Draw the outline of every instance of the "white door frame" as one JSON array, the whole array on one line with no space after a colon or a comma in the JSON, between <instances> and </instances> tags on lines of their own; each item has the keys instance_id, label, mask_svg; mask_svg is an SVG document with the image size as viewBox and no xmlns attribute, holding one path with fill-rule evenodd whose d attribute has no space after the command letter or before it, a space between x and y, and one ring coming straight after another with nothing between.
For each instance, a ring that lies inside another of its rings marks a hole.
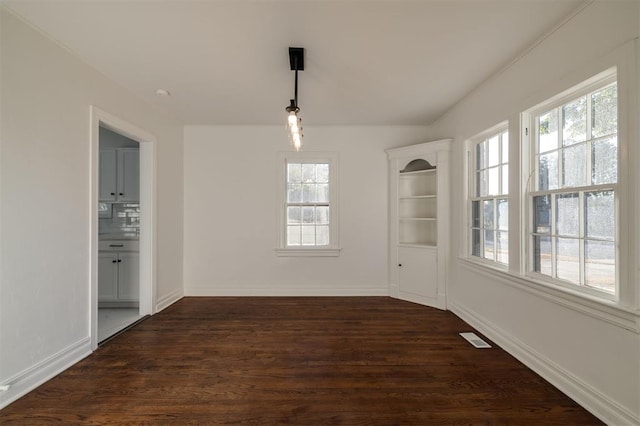
<instances>
[{"instance_id":1,"label":"white door frame","mask_svg":"<svg viewBox=\"0 0 640 426\"><path fill-rule=\"evenodd\" d=\"M91 254L90 259L90 331L92 351L96 349L98 344L98 339L97 335L98 325L97 313L98 309L98 212L99 182L99 127L105 127L131 139L140 144L140 308L140 315L151 315L155 314L156 286L156 140L154 135L130 123L104 111L92 105L90 109L90 162L91 166L90 215Z\"/></svg>"}]
</instances>

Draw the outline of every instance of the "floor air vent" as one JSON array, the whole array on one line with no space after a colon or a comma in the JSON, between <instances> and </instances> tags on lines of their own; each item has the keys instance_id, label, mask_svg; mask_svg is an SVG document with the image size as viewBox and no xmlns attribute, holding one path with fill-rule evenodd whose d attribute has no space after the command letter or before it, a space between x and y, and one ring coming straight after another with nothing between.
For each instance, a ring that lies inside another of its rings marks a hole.
<instances>
[{"instance_id":1,"label":"floor air vent","mask_svg":"<svg viewBox=\"0 0 640 426\"><path fill-rule=\"evenodd\" d=\"M491 346L486 342L476 335L475 333L471 332L466 332L462 333L458 333L476 348L491 348Z\"/></svg>"}]
</instances>

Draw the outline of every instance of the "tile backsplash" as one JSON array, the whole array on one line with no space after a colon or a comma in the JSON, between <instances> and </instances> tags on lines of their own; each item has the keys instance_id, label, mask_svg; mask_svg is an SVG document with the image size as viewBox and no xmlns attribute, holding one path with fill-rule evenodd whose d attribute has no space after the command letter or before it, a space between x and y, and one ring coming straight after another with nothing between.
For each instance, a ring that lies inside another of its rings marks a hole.
<instances>
[{"instance_id":1,"label":"tile backsplash","mask_svg":"<svg viewBox=\"0 0 640 426\"><path fill-rule=\"evenodd\" d=\"M139 203L99 203L99 235L112 234L120 235L125 234L126 236L135 237L139 236L140 212Z\"/></svg>"}]
</instances>

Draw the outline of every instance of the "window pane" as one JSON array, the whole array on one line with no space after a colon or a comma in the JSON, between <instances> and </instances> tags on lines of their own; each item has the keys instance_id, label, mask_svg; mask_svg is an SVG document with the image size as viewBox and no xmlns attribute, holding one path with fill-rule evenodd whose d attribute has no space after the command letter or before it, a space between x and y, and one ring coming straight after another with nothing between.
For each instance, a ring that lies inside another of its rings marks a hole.
<instances>
[{"instance_id":1,"label":"window pane","mask_svg":"<svg viewBox=\"0 0 640 426\"><path fill-rule=\"evenodd\" d=\"M287 202L290 203L298 203L302 201L302 185L298 184L288 184L287 197Z\"/></svg>"},{"instance_id":2,"label":"window pane","mask_svg":"<svg viewBox=\"0 0 640 426\"><path fill-rule=\"evenodd\" d=\"M301 227L299 226L288 226L287 229L287 245L290 246L299 246L301 243Z\"/></svg>"},{"instance_id":3,"label":"window pane","mask_svg":"<svg viewBox=\"0 0 640 426\"><path fill-rule=\"evenodd\" d=\"M315 207L302 207L302 222L305 224L314 224L315 222L314 211Z\"/></svg>"},{"instance_id":4,"label":"window pane","mask_svg":"<svg viewBox=\"0 0 640 426\"><path fill-rule=\"evenodd\" d=\"M549 234L551 231L551 195L546 195L544 196L540 196L534 197L534 232L538 233Z\"/></svg>"},{"instance_id":5,"label":"window pane","mask_svg":"<svg viewBox=\"0 0 640 426\"><path fill-rule=\"evenodd\" d=\"M480 170L485 168L487 163L485 157L486 149L486 145L487 146L486 141L476 145L476 170Z\"/></svg>"},{"instance_id":6,"label":"window pane","mask_svg":"<svg viewBox=\"0 0 640 426\"><path fill-rule=\"evenodd\" d=\"M579 236L579 226L580 222L579 217L579 196L576 192L571 194L559 194L556 198L556 234L560 235L575 236L575 237Z\"/></svg>"},{"instance_id":7,"label":"window pane","mask_svg":"<svg viewBox=\"0 0 640 426\"><path fill-rule=\"evenodd\" d=\"M301 222L301 208L299 207L287 207L287 223L290 224L300 224Z\"/></svg>"},{"instance_id":8,"label":"window pane","mask_svg":"<svg viewBox=\"0 0 640 426\"><path fill-rule=\"evenodd\" d=\"M488 195L498 195L500 192L499 183L500 185L499 179L500 167L494 167L488 170Z\"/></svg>"},{"instance_id":9,"label":"window pane","mask_svg":"<svg viewBox=\"0 0 640 426\"><path fill-rule=\"evenodd\" d=\"M301 166L303 166L299 163L291 163L287 164L287 181L290 183L299 183L301 182L302 170Z\"/></svg>"},{"instance_id":10,"label":"window pane","mask_svg":"<svg viewBox=\"0 0 640 426\"><path fill-rule=\"evenodd\" d=\"M617 133L617 85L615 84L594 93L591 95L592 103L592 135L594 138Z\"/></svg>"},{"instance_id":11,"label":"window pane","mask_svg":"<svg viewBox=\"0 0 640 426\"><path fill-rule=\"evenodd\" d=\"M504 230L508 230L508 200L501 199L496 201L497 203L497 229Z\"/></svg>"},{"instance_id":12,"label":"window pane","mask_svg":"<svg viewBox=\"0 0 640 426\"><path fill-rule=\"evenodd\" d=\"M329 201L329 185L327 184L319 184L317 185L316 186L316 197L315 201L322 203L328 203Z\"/></svg>"},{"instance_id":13,"label":"window pane","mask_svg":"<svg viewBox=\"0 0 640 426\"><path fill-rule=\"evenodd\" d=\"M495 256L494 249L495 246L494 241L494 237L495 231L485 230L484 233L484 250L483 257L491 260L495 260Z\"/></svg>"},{"instance_id":14,"label":"window pane","mask_svg":"<svg viewBox=\"0 0 640 426\"><path fill-rule=\"evenodd\" d=\"M473 201L472 204L472 227L477 228L481 227L480 214L480 205L479 207L480 202L478 201Z\"/></svg>"},{"instance_id":15,"label":"window pane","mask_svg":"<svg viewBox=\"0 0 640 426\"><path fill-rule=\"evenodd\" d=\"M586 184L585 179L585 166L586 144L581 144L574 147L570 147L563 150L563 182L565 187L569 187L582 186Z\"/></svg>"},{"instance_id":16,"label":"window pane","mask_svg":"<svg viewBox=\"0 0 640 426\"><path fill-rule=\"evenodd\" d=\"M488 170L483 170L476 173L476 196L484 196L488 194Z\"/></svg>"},{"instance_id":17,"label":"window pane","mask_svg":"<svg viewBox=\"0 0 640 426\"><path fill-rule=\"evenodd\" d=\"M316 207L316 223L319 224L329 224L329 207Z\"/></svg>"},{"instance_id":18,"label":"window pane","mask_svg":"<svg viewBox=\"0 0 640 426\"><path fill-rule=\"evenodd\" d=\"M494 205L493 200L484 200L483 203L483 212L484 224L484 228L490 229L494 229Z\"/></svg>"},{"instance_id":19,"label":"window pane","mask_svg":"<svg viewBox=\"0 0 640 426\"><path fill-rule=\"evenodd\" d=\"M579 239L557 238L557 277L578 284L580 283L579 250Z\"/></svg>"},{"instance_id":20,"label":"window pane","mask_svg":"<svg viewBox=\"0 0 640 426\"><path fill-rule=\"evenodd\" d=\"M594 238L614 240L615 236L615 219L614 196L613 191L603 191L599 192L593 192L585 193L585 211L586 233L587 237Z\"/></svg>"},{"instance_id":21,"label":"window pane","mask_svg":"<svg viewBox=\"0 0 640 426\"><path fill-rule=\"evenodd\" d=\"M588 286L615 293L615 244L611 242L592 241L586 240L585 268L586 269L585 284Z\"/></svg>"},{"instance_id":22,"label":"window pane","mask_svg":"<svg viewBox=\"0 0 640 426\"><path fill-rule=\"evenodd\" d=\"M318 246L322 246L329 245L329 227L327 226L317 226L316 229L316 245Z\"/></svg>"},{"instance_id":23,"label":"window pane","mask_svg":"<svg viewBox=\"0 0 640 426\"><path fill-rule=\"evenodd\" d=\"M313 202L315 202L316 196L316 185L312 184L303 184L302 187L302 202L308 203Z\"/></svg>"},{"instance_id":24,"label":"window pane","mask_svg":"<svg viewBox=\"0 0 640 426\"><path fill-rule=\"evenodd\" d=\"M502 141L502 163L508 163L509 159L508 153L509 151L509 134L508 132L504 132L501 137Z\"/></svg>"},{"instance_id":25,"label":"window pane","mask_svg":"<svg viewBox=\"0 0 640 426\"><path fill-rule=\"evenodd\" d=\"M500 161L500 145L499 134L487 140L489 153L488 154L488 166L490 167L498 165Z\"/></svg>"},{"instance_id":26,"label":"window pane","mask_svg":"<svg viewBox=\"0 0 640 426\"><path fill-rule=\"evenodd\" d=\"M497 232L497 245L496 247L497 261L504 264L508 264L508 232Z\"/></svg>"},{"instance_id":27,"label":"window pane","mask_svg":"<svg viewBox=\"0 0 640 426\"><path fill-rule=\"evenodd\" d=\"M566 105L562 108L563 120L563 145L565 146L585 141L587 138L587 118L586 97L582 97Z\"/></svg>"},{"instance_id":28,"label":"window pane","mask_svg":"<svg viewBox=\"0 0 640 426\"><path fill-rule=\"evenodd\" d=\"M594 141L592 144L592 184L614 183L617 182L617 137L612 138L599 141Z\"/></svg>"},{"instance_id":29,"label":"window pane","mask_svg":"<svg viewBox=\"0 0 640 426\"><path fill-rule=\"evenodd\" d=\"M319 183L324 183L328 182L329 176L329 165L327 164L316 164L316 181Z\"/></svg>"},{"instance_id":30,"label":"window pane","mask_svg":"<svg viewBox=\"0 0 640 426\"><path fill-rule=\"evenodd\" d=\"M551 248L551 237L547 236L533 236L534 250L534 271L550 276L552 275Z\"/></svg>"},{"instance_id":31,"label":"window pane","mask_svg":"<svg viewBox=\"0 0 640 426\"><path fill-rule=\"evenodd\" d=\"M558 151L554 151L550 153L539 156L539 177L538 190L558 189Z\"/></svg>"},{"instance_id":32,"label":"window pane","mask_svg":"<svg viewBox=\"0 0 640 426\"><path fill-rule=\"evenodd\" d=\"M558 148L558 126L557 109L553 110L540 116L538 120L538 130L539 140L538 153L541 153L556 149Z\"/></svg>"},{"instance_id":33,"label":"window pane","mask_svg":"<svg viewBox=\"0 0 640 426\"><path fill-rule=\"evenodd\" d=\"M502 189L500 193L502 195L504 195L508 194L509 188L509 178L508 174L509 166L507 165L503 165L502 168Z\"/></svg>"},{"instance_id":34,"label":"window pane","mask_svg":"<svg viewBox=\"0 0 640 426\"><path fill-rule=\"evenodd\" d=\"M302 245L305 246L315 245L315 226L302 226Z\"/></svg>"},{"instance_id":35,"label":"window pane","mask_svg":"<svg viewBox=\"0 0 640 426\"><path fill-rule=\"evenodd\" d=\"M478 229L473 229L472 232L472 255L480 257L481 255L481 245L480 232L482 232Z\"/></svg>"},{"instance_id":36,"label":"window pane","mask_svg":"<svg viewBox=\"0 0 640 426\"><path fill-rule=\"evenodd\" d=\"M304 182L311 183L315 181L315 164L302 164L302 181Z\"/></svg>"}]
</instances>

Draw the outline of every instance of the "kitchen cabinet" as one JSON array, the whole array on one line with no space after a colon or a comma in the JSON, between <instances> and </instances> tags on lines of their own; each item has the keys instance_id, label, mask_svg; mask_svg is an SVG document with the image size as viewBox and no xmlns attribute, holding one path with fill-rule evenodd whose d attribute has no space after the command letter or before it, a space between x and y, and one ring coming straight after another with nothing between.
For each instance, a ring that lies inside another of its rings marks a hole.
<instances>
[{"instance_id":1,"label":"kitchen cabinet","mask_svg":"<svg viewBox=\"0 0 640 426\"><path fill-rule=\"evenodd\" d=\"M447 139L387 150L389 162L390 223L389 272L389 294L394 297L446 310L446 261L448 253L449 223L449 156L451 140Z\"/></svg>"},{"instance_id":2,"label":"kitchen cabinet","mask_svg":"<svg viewBox=\"0 0 640 426\"><path fill-rule=\"evenodd\" d=\"M139 163L139 149L131 148L105 148L100 150L99 165L99 201L106 202L139 202L140 183L139 172L140 168Z\"/></svg>"},{"instance_id":3,"label":"kitchen cabinet","mask_svg":"<svg viewBox=\"0 0 640 426\"><path fill-rule=\"evenodd\" d=\"M138 241L130 241L113 240L99 242L98 265L98 302L101 307L134 307L138 305L139 297L139 251Z\"/></svg>"}]
</instances>

